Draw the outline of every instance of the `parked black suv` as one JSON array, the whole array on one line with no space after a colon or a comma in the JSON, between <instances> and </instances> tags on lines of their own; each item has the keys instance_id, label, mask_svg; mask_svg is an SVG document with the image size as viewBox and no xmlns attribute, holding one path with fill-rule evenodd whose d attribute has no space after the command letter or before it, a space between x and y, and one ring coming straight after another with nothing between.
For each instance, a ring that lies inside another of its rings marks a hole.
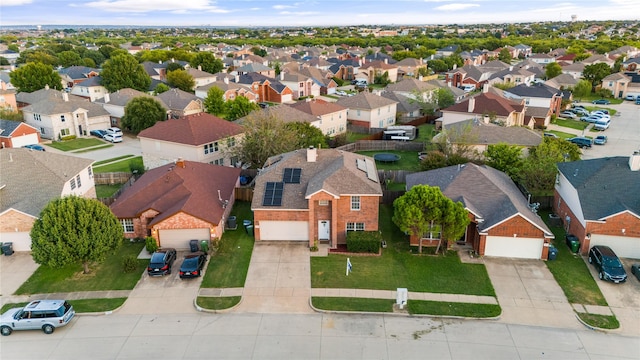
<instances>
[{"instance_id":1,"label":"parked black suv","mask_svg":"<svg viewBox=\"0 0 640 360\"><path fill-rule=\"evenodd\" d=\"M171 273L172 266L177 257L177 251L173 248L165 248L163 249L159 249L152 254L150 262L147 271L150 276L159 276L166 275Z\"/></svg>"},{"instance_id":2,"label":"parked black suv","mask_svg":"<svg viewBox=\"0 0 640 360\"><path fill-rule=\"evenodd\" d=\"M616 283L625 282L627 278L627 275L621 262L612 249L606 246L596 245L589 250L588 262L594 265L594 266L599 273L599 278L602 280L608 280Z\"/></svg>"},{"instance_id":3,"label":"parked black suv","mask_svg":"<svg viewBox=\"0 0 640 360\"><path fill-rule=\"evenodd\" d=\"M592 139L591 139L584 137L576 137L568 139L570 142L575 144L579 146L581 148L591 148L593 143Z\"/></svg>"}]
</instances>

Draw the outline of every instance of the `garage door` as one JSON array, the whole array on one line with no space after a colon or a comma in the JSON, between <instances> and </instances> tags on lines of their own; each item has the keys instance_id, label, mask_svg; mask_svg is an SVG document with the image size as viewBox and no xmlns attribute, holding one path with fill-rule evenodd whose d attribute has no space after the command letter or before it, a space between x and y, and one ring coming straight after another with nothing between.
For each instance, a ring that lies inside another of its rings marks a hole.
<instances>
[{"instance_id":1,"label":"garage door","mask_svg":"<svg viewBox=\"0 0 640 360\"><path fill-rule=\"evenodd\" d=\"M159 242L161 247L169 247L179 249L189 249L189 240L208 240L210 237L208 228L204 228L202 229L167 229L159 231Z\"/></svg>"},{"instance_id":2,"label":"garage door","mask_svg":"<svg viewBox=\"0 0 640 360\"><path fill-rule=\"evenodd\" d=\"M485 256L506 257L516 258L541 259L544 239L536 238L505 237L487 236L485 246Z\"/></svg>"},{"instance_id":3,"label":"garage door","mask_svg":"<svg viewBox=\"0 0 640 360\"><path fill-rule=\"evenodd\" d=\"M21 146L33 144L38 144L38 135L35 133L31 133L33 134L29 134L22 136L14 137L12 140L12 146L16 148L23 147Z\"/></svg>"},{"instance_id":4,"label":"garage door","mask_svg":"<svg viewBox=\"0 0 640 360\"><path fill-rule=\"evenodd\" d=\"M592 234L590 244L590 246L600 245L604 245L609 247L620 257L638 259L640 259L640 238L634 237L629 237L605 235Z\"/></svg>"},{"instance_id":5,"label":"garage door","mask_svg":"<svg viewBox=\"0 0 640 360\"><path fill-rule=\"evenodd\" d=\"M307 222L299 221L259 221L260 231L260 240L275 240L298 241L309 241L309 236L308 232L309 230Z\"/></svg>"},{"instance_id":6,"label":"garage door","mask_svg":"<svg viewBox=\"0 0 640 360\"><path fill-rule=\"evenodd\" d=\"M4 243L5 242L12 242L12 247L14 251L31 251L31 240L29 232L6 232L4 233L0 233L0 241Z\"/></svg>"}]
</instances>

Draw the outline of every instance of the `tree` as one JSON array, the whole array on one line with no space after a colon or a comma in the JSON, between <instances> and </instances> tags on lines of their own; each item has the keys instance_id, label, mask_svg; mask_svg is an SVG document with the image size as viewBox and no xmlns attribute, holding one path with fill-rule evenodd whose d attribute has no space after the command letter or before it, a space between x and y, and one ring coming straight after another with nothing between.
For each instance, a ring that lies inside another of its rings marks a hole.
<instances>
[{"instance_id":1,"label":"tree","mask_svg":"<svg viewBox=\"0 0 640 360\"><path fill-rule=\"evenodd\" d=\"M545 74L547 79L551 79L561 74L562 74L562 67L556 62L552 62L545 66Z\"/></svg>"},{"instance_id":2,"label":"tree","mask_svg":"<svg viewBox=\"0 0 640 360\"><path fill-rule=\"evenodd\" d=\"M251 49L251 50L253 53L253 54L258 56L265 57L267 56L267 51L256 46L253 46Z\"/></svg>"},{"instance_id":3,"label":"tree","mask_svg":"<svg viewBox=\"0 0 640 360\"><path fill-rule=\"evenodd\" d=\"M389 78L388 70L387 72L386 70L383 74L377 75L374 78L374 84L378 84L384 86L388 85L391 81Z\"/></svg>"},{"instance_id":4,"label":"tree","mask_svg":"<svg viewBox=\"0 0 640 360\"><path fill-rule=\"evenodd\" d=\"M31 62L9 73L11 82L19 92L33 92L44 88L48 85L50 88L60 90L63 88L62 81L58 73L54 70L52 66L37 62Z\"/></svg>"},{"instance_id":5,"label":"tree","mask_svg":"<svg viewBox=\"0 0 640 360\"><path fill-rule=\"evenodd\" d=\"M0 66L3 66L10 65L9 60L4 57L0 56Z\"/></svg>"},{"instance_id":6,"label":"tree","mask_svg":"<svg viewBox=\"0 0 640 360\"><path fill-rule=\"evenodd\" d=\"M151 78L133 56L128 54L121 54L115 55L115 50L112 57L104 63L103 68L101 72L102 84L110 93L125 88L130 88L141 91L146 92L151 84Z\"/></svg>"},{"instance_id":7,"label":"tree","mask_svg":"<svg viewBox=\"0 0 640 360\"><path fill-rule=\"evenodd\" d=\"M89 273L89 262L102 262L107 255L119 247L123 238L123 229L120 223L107 206L94 199L72 196L52 200L42 211L39 217L34 223L30 236L32 240L32 256L36 263L56 268L75 263L81 263L85 274Z\"/></svg>"},{"instance_id":8,"label":"tree","mask_svg":"<svg viewBox=\"0 0 640 360\"><path fill-rule=\"evenodd\" d=\"M74 51L70 50L68 51L64 51L57 54L59 66L66 67L77 65L83 65L83 61L79 54Z\"/></svg>"},{"instance_id":9,"label":"tree","mask_svg":"<svg viewBox=\"0 0 640 360\"><path fill-rule=\"evenodd\" d=\"M499 52L498 59L501 61L510 65L512 58L510 51L506 48L504 48Z\"/></svg>"},{"instance_id":10,"label":"tree","mask_svg":"<svg viewBox=\"0 0 640 360\"><path fill-rule=\"evenodd\" d=\"M160 83L155 87L154 91L154 95L158 96L157 95L167 91L171 89L169 86L164 83Z\"/></svg>"},{"instance_id":11,"label":"tree","mask_svg":"<svg viewBox=\"0 0 640 360\"><path fill-rule=\"evenodd\" d=\"M440 73L448 71L448 67L447 63L443 60L439 59L435 59L433 60L429 60L427 63L429 68L435 72Z\"/></svg>"},{"instance_id":12,"label":"tree","mask_svg":"<svg viewBox=\"0 0 640 360\"><path fill-rule=\"evenodd\" d=\"M238 96L233 100L227 101L225 104L226 116L227 114L226 120L232 121L246 116L253 111L259 109L259 106L253 102L250 102L246 97L242 96Z\"/></svg>"},{"instance_id":13,"label":"tree","mask_svg":"<svg viewBox=\"0 0 640 360\"><path fill-rule=\"evenodd\" d=\"M557 172L557 163L565 161L576 161L580 159L580 150L576 145L563 139L558 139L549 137L545 137L542 143L536 147L530 149L528 157L524 159L523 163L517 176L518 182L524 186L529 193L536 195L549 195L553 193Z\"/></svg>"},{"instance_id":14,"label":"tree","mask_svg":"<svg viewBox=\"0 0 640 360\"><path fill-rule=\"evenodd\" d=\"M186 92L193 92L195 85L195 81L193 77L185 70L175 70L167 73L166 77L169 85L177 88L182 90Z\"/></svg>"},{"instance_id":15,"label":"tree","mask_svg":"<svg viewBox=\"0 0 640 360\"><path fill-rule=\"evenodd\" d=\"M224 67L224 65L221 60L216 58L212 53L208 52L200 52L194 55L190 63L192 68L198 68L200 65L200 70L213 74L220 72Z\"/></svg>"},{"instance_id":16,"label":"tree","mask_svg":"<svg viewBox=\"0 0 640 360\"><path fill-rule=\"evenodd\" d=\"M598 63L594 64L585 66L583 72L583 78L591 82L592 86L594 88L601 83L602 79L611 74L611 69L608 64L604 63Z\"/></svg>"},{"instance_id":17,"label":"tree","mask_svg":"<svg viewBox=\"0 0 640 360\"><path fill-rule=\"evenodd\" d=\"M223 113L225 108L224 91L217 86L213 86L207 91L207 95L203 102L204 103L205 111L210 114L214 115L218 115Z\"/></svg>"},{"instance_id":18,"label":"tree","mask_svg":"<svg viewBox=\"0 0 640 360\"><path fill-rule=\"evenodd\" d=\"M523 160L522 157L522 150L520 146L503 143L498 144L494 144L488 145L486 152L485 151L486 164L505 173L514 180L522 165Z\"/></svg>"},{"instance_id":19,"label":"tree","mask_svg":"<svg viewBox=\"0 0 640 360\"><path fill-rule=\"evenodd\" d=\"M167 68L166 69L167 73L177 70L185 70L184 66L183 66L178 62L171 62L167 64Z\"/></svg>"},{"instance_id":20,"label":"tree","mask_svg":"<svg viewBox=\"0 0 640 360\"><path fill-rule=\"evenodd\" d=\"M122 119L122 125L136 135L141 131L152 126L157 122L166 120L166 109L154 98L146 96L141 96L133 99L126 105L124 115Z\"/></svg>"},{"instance_id":21,"label":"tree","mask_svg":"<svg viewBox=\"0 0 640 360\"><path fill-rule=\"evenodd\" d=\"M295 145L295 149L304 149L313 146L317 148L327 148L326 138L320 129L314 126L307 122L299 122L289 122L285 124L285 127L289 129L293 133L297 134L297 141Z\"/></svg>"},{"instance_id":22,"label":"tree","mask_svg":"<svg viewBox=\"0 0 640 360\"><path fill-rule=\"evenodd\" d=\"M585 80L580 80L575 86L573 89L573 96L579 98L586 97L590 95L592 89L592 85L589 81Z\"/></svg>"},{"instance_id":23,"label":"tree","mask_svg":"<svg viewBox=\"0 0 640 360\"><path fill-rule=\"evenodd\" d=\"M466 211L460 202L455 202L443 195L439 188L426 185L417 185L393 202L394 212L392 220L398 227L402 231L419 238L419 252L422 253L422 239L427 233L431 239L434 232L440 232L440 241L456 240L463 235L466 228L470 221Z\"/></svg>"}]
</instances>

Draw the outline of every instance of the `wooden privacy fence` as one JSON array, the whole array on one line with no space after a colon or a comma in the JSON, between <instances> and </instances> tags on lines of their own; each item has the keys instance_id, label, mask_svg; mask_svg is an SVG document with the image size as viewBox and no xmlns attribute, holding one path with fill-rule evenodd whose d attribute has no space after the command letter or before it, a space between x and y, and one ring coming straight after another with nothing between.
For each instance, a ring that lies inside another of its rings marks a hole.
<instances>
[{"instance_id":1,"label":"wooden privacy fence","mask_svg":"<svg viewBox=\"0 0 640 360\"><path fill-rule=\"evenodd\" d=\"M98 198L99 201L108 206L110 206L121 194L124 190L132 185L136 181L136 177L130 173L123 172L119 173L102 173L94 174L94 181L96 185L114 185L120 183L123 185L111 196L107 198ZM115 179L124 179L123 182L110 182ZM96 175L100 175L102 183L99 184ZM125 180L123 174L129 175ZM106 176L110 174L119 174L112 176Z\"/></svg>"},{"instance_id":2,"label":"wooden privacy fence","mask_svg":"<svg viewBox=\"0 0 640 360\"><path fill-rule=\"evenodd\" d=\"M129 172L109 172L107 173L93 173L94 180L95 185L106 185L123 184L129 181L133 174Z\"/></svg>"},{"instance_id":3,"label":"wooden privacy fence","mask_svg":"<svg viewBox=\"0 0 640 360\"><path fill-rule=\"evenodd\" d=\"M383 140L360 140L355 143L346 144L335 149L352 152L363 151L376 151L374 150L387 151L393 150L402 151L413 151L420 152L424 150L424 143Z\"/></svg>"}]
</instances>

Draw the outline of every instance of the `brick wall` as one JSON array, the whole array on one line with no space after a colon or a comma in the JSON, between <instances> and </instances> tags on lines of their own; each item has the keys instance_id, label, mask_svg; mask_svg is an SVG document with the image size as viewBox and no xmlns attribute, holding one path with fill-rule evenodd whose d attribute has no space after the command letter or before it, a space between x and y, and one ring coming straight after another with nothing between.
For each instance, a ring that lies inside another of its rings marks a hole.
<instances>
[{"instance_id":1,"label":"brick wall","mask_svg":"<svg viewBox=\"0 0 640 360\"><path fill-rule=\"evenodd\" d=\"M35 221L35 218L14 210L10 210L3 214L0 218L0 232L26 232L30 231Z\"/></svg>"},{"instance_id":2,"label":"brick wall","mask_svg":"<svg viewBox=\"0 0 640 360\"><path fill-rule=\"evenodd\" d=\"M260 229L259 226L261 221L305 221L305 222L309 220L309 213L307 210L293 211L280 211L273 209L268 209L264 210L258 210L254 211L254 223L255 221L254 232L255 240L258 241L261 239Z\"/></svg>"},{"instance_id":3,"label":"brick wall","mask_svg":"<svg viewBox=\"0 0 640 360\"><path fill-rule=\"evenodd\" d=\"M491 229L488 233L489 236L506 236L511 237L516 233L518 237L535 238L540 238L544 237L544 232L520 216L518 215L502 223ZM531 215L535 217L535 214Z\"/></svg>"},{"instance_id":4,"label":"brick wall","mask_svg":"<svg viewBox=\"0 0 640 360\"><path fill-rule=\"evenodd\" d=\"M152 228L151 234L158 242L158 236L159 230L166 229L188 229L209 228L215 235L217 224L213 224L200 219L183 212L180 212L156 224Z\"/></svg>"}]
</instances>

